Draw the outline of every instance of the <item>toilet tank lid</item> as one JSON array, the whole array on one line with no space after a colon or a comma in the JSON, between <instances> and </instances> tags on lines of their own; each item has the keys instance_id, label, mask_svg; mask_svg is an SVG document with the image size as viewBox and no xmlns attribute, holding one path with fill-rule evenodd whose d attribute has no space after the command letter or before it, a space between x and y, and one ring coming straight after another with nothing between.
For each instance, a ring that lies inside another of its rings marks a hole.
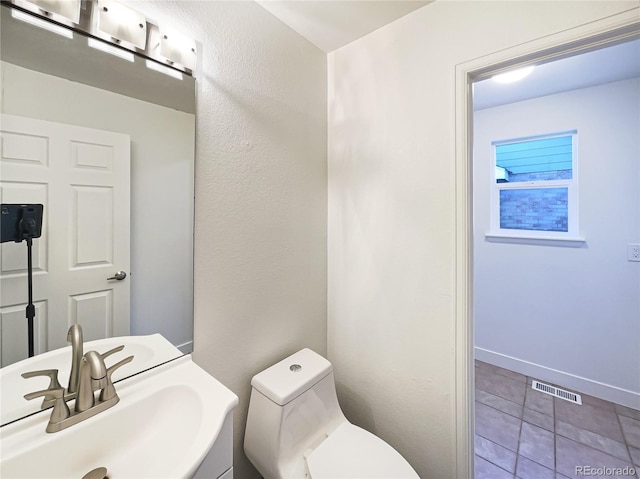
<instances>
[{"instance_id":1,"label":"toilet tank lid","mask_svg":"<svg viewBox=\"0 0 640 479\"><path fill-rule=\"evenodd\" d=\"M286 358L254 376L251 382L252 387L282 407L313 386L332 371L332 364L326 359L310 349L306 348Z\"/></svg>"}]
</instances>

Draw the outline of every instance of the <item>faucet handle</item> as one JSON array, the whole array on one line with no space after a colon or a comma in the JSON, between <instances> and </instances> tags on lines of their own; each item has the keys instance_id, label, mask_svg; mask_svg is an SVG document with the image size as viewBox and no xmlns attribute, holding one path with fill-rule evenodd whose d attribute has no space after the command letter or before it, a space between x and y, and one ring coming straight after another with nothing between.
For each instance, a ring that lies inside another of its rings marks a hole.
<instances>
[{"instance_id":1,"label":"faucet handle","mask_svg":"<svg viewBox=\"0 0 640 479\"><path fill-rule=\"evenodd\" d=\"M101 356L103 360L109 356L113 354L123 350L125 346L123 345L121 345L119 346L99 355Z\"/></svg>"},{"instance_id":2,"label":"faucet handle","mask_svg":"<svg viewBox=\"0 0 640 479\"><path fill-rule=\"evenodd\" d=\"M58 379L58 369L49 369L45 370L39 370L27 372L23 373L21 376L26 379L34 377L43 376L48 376L50 379L50 383L47 389L54 389L61 388Z\"/></svg>"},{"instance_id":3,"label":"faucet handle","mask_svg":"<svg viewBox=\"0 0 640 479\"><path fill-rule=\"evenodd\" d=\"M34 392L25 395L24 398L30 400L39 397L44 396L46 400L54 400L54 405L50 420L51 423L56 423L62 421L70 416L70 411L64 398L65 389L61 387L49 389Z\"/></svg>"},{"instance_id":4,"label":"faucet handle","mask_svg":"<svg viewBox=\"0 0 640 479\"><path fill-rule=\"evenodd\" d=\"M105 401L111 399L116 396L116 392L111 378L114 371L124 365L130 362L134 359L133 355L124 359L113 365L107 369L107 383L106 387L102 389L99 399L102 401Z\"/></svg>"},{"instance_id":5,"label":"faucet handle","mask_svg":"<svg viewBox=\"0 0 640 479\"><path fill-rule=\"evenodd\" d=\"M58 380L58 369L48 369L46 370L39 370L23 373L22 377L26 379L34 377L43 376L48 376L50 380L49 387L48 385L47 390L52 390L57 389L62 387ZM45 398L41 405L41 409L46 409L54 405L54 400L50 398Z\"/></svg>"}]
</instances>

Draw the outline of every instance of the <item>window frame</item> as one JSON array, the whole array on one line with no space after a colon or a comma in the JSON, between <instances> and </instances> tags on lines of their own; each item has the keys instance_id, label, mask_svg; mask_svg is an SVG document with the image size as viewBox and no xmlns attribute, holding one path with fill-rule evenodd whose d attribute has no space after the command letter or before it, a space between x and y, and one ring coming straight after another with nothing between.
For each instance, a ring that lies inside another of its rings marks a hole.
<instances>
[{"instance_id":1,"label":"window frame","mask_svg":"<svg viewBox=\"0 0 640 479\"><path fill-rule=\"evenodd\" d=\"M578 234L578 180L577 129L559 132L523 137L491 141L491 156L490 179L491 183L490 204L490 233L486 236L489 238L547 240L554 240L576 242L580 243L584 241ZM572 156L572 170L571 179L524 181L511 183L507 182L498 183L498 169L496 152L498 146L536 140L556 138L565 136L571 136ZM506 228L500 228L500 190L517 190L546 189L550 188L567 188L567 231L552 231Z\"/></svg>"}]
</instances>

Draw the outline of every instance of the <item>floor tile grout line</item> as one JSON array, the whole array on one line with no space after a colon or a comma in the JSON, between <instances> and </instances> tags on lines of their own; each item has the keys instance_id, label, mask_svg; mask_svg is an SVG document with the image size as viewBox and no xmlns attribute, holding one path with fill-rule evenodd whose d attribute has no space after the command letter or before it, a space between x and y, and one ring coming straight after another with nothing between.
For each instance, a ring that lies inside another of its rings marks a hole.
<instances>
[{"instance_id":1,"label":"floor tile grout line","mask_svg":"<svg viewBox=\"0 0 640 479\"><path fill-rule=\"evenodd\" d=\"M524 420L521 419L520 424L520 428L518 436L517 450L516 455L516 463L514 471L514 478L517 473L517 467L520 454L520 449L522 432ZM524 414L524 403L526 400L526 389L525 392L525 397L523 400L522 410L522 414Z\"/></svg>"},{"instance_id":2,"label":"floor tile grout line","mask_svg":"<svg viewBox=\"0 0 640 479\"><path fill-rule=\"evenodd\" d=\"M522 383L523 381L507 375L501 373L496 371L493 371L485 369L485 371L489 372L491 374L495 374L500 376L506 378ZM526 383L526 379L524 382ZM521 373L516 373L519 374Z\"/></svg>"},{"instance_id":3,"label":"floor tile grout line","mask_svg":"<svg viewBox=\"0 0 640 479\"><path fill-rule=\"evenodd\" d=\"M522 416L514 416L514 415L488 404L486 404L480 401L477 400L474 402L479 403L496 411L500 412L509 416L523 421ZM521 406L522 408L525 406ZM517 406L517 403L513 403L516 404Z\"/></svg>"},{"instance_id":4,"label":"floor tile grout line","mask_svg":"<svg viewBox=\"0 0 640 479\"><path fill-rule=\"evenodd\" d=\"M581 442L575 439L563 436L559 436L566 440L587 448L592 449L597 452L599 452L613 459L620 460L628 463L629 462L624 460L618 457L614 456L609 453L597 449ZM639 470L640 472L640 467L637 467L631 463L629 464L636 470L636 474ZM635 476L624 476L629 477L638 479L637 475Z\"/></svg>"},{"instance_id":5,"label":"floor tile grout line","mask_svg":"<svg viewBox=\"0 0 640 479\"><path fill-rule=\"evenodd\" d=\"M516 456L516 463L517 461L517 455L518 457L517 451L514 451L488 438L487 438L476 432L476 435L481 437L487 441L504 449L515 454ZM497 467L507 472L511 473L511 471L509 471L503 467L493 462L488 458L478 455L474 448L474 454L479 457ZM513 474L515 475L515 464L514 466L514 470Z\"/></svg>"},{"instance_id":6,"label":"floor tile grout line","mask_svg":"<svg viewBox=\"0 0 640 479\"><path fill-rule=\"evenodd\" d=\"M516 463L518 454L517 451L514 451L490 439L486 438L486 437L476 433L476 435L477 435L490 442L506 450L515 454L516 456ZM508 472L512 472L510 471L509 471L503 467L493 462L489 459L485 457L481 456L479 456L475 450L475 446L474 449L474 453L475 455L492 464L499 468ZM515 474L515 464L514 467L514 473L512 474Z\"/></svg>"},{"instance_id":7,"label":"floor tile grout line","mask_svg":"<svg viewBox=\"0 0 640 479\"><path fill-rule=\"evenodd\" d=\"M522 457L544 468L553 471L551 472L555 472L557 471L553 470L546 465L541 463L534 459L532 459L526 456L522 456ZM518 454L518 456L520 456L522 455Z\"/></svg>"},{"instance_id":8,"label":"floor tile grout line","mask_svg":"<svg viewBox=\"0 0 640 479\"><path fill-rule=\"evenodd\" d=\"M517 454L517 451L514 451L503 445L491 439L486 437L481 434L476 432L476 435L481 437L486 440L502 448L514 453L515 454Z\"/></svg>"},{"instance_id":9,"label":"floor tile grout line","mask_svg":"<svg viewBox=\"0 0 640 479\"><path fill-rule=\"evenodd\" d=\"M552 432L554 439L554 452L553 450L554 458L554 465L553 470L546 465L526 456L521 456L528 460L547 469L552 471L555 476L556 471L556 467L555 437L556 437L555 430L555 423L554 426L554 431L549 431L536 425L524 420L521 421L521 431L522 429L523 423L527 422L526 423L534 427L537 427L546 431ZM516 459L518 462L518 457L520 457L519 451ZM518 450L520 443L520 439L519 437ZM554 417L555 415L555 408L554 409ZM523 409L525 407L523 403ZM553 415L551 419L554 419ZM523 414L524 416L524 411ZM545 413L540 413L543 414ZM555 406L555 402L554 405Z\"/></svg>"},{"instance_id":10,"label":"floor tile grout line","mask_svg":"<svg viewBox=\"0 0 640 479\"><path fill-rule=\"evenodd\" d=\"M600 448L595 445L589 444L584 441L568 435L557 432L554 432L554 436L556 436L571 440L577 443L595 450L612 457L626 461L627 459L616 456L609 451ZM625 447L628 453L630 452L626 441L621 442L594 432L566 422L559 420L558 421L581 430L595 435L613 442L615 442ZM629 458L632 456L629 453ZM555 420L554 422L554 429L555 427Z\"/></svg>"},{"instance_id":11,"label":"floor tile grout line","mask_svg":"<svg viewBox=\"0 0 640 479\"><path fill-rule=\"evenodd\" d=\"M625 417L630 419L634 419L635 420L640 421L638 418L631 415L626 414L622 412L620 412L616 409L614 408L615 413L619 416ZM632 408L628 408L639 412L640 412L640 410L636 410ZM616 405L623 406L614 402L614 406Z\"/></svg>"},{"instance_id":12,"label":"floor tile grout line","mask_svg":"<svg viewBox=\"0 0 640 479\"><path fill-rule=\"evenodd\" d=\"M519 455L520 456L519 452L518 451L514 451L505 446L490 439L476 432L476 436L477 435L490 442L506 450L515 454L516 454L516 462ZM526 456L521 456L523 457L530 461L547 469L552 470L548 466ZM482 456L478 456L480 457L488 462L489 462L504 470L507 470L502 467L494 463L490 460ZM529 423L527 423L533 426L536 426ZM527 421L521 421L521 423L525 422ZM519 447L519 441L518 443L518 449ZM475 452L475 447L474 449L474 454ZM478 455L477 452L476 455ZM578 441L573 441L576 442Z\"/></svg>"},{"instance_id":13,"label":"floor tile grout line","mask_svg":"<svg viewBox=\"0 0 640 479\"><path fill-rule=\"evenodd\" d=\"M497 376L499 376L499 379L507 379L514 382L518 384L522 384L527 385L527 383L507 376L496 373L488 373L486 374Z\"/></svg>"},{"instance_id":14,"label":"floor tile grout line","mask_svg":"<svg viewBox=\"0 0 640 479\"><path fill-rule=\"evenodd\" d=\"M514 451L508 448L503 445L496 442L476 432L476 435L481 437L486 440L510 452L514 453L516 457L516 461L514 465L514 472L509 471L503 467L493 462L489 459L485 457L478 455L476 451L474 446L474 454L479 457L497 467L511 474L515 477L517 469L517 463L519 455L517 451Z\"/></svg>"},{"instance_id":15,"label":"floor tile grout line","mask_svg":"<svg viewBox=\"0 0 640 479\"><path fill-rule=\"evenodd\" d=\"M478 457L489 463L498 468L510 474L516 475L515 474L515 472L513 473L510 471L486 458L475 454Z\"/></svg>"},{"instance_id":16,"label":"floor tile grout line","mask_svg":"<svg viewBox=\"0 0 640 479\"><path fill-rule=\"evenodd\" d=\"M554 455L554 464L553 471L555 476L558 473L557 468L557 442L556 419L556 403L555 398L552 401L552 410L553 416L552 414L553 426L553 439L554 447L553 451Z\"/></svg>"},{"instance_id":17,"label":"floor tile grout line","mask_svg":"<svg viewBox=\"0 0 640 479\"><path fill-rule=\"evenodd\" d=\"M524 405L526 401L526 389L527 381L525 376L525 395L523 399L523 403L521 406L521 410L520 431L518 436L518 440L516 456L516 461L514 467L514 479L518 477L517 476L518 464L520 460L520 444L522 432L522 429L524 421Z\"/></svg>"},{"instance_id":18,"label":"floor tile grout line","mask_svg":"<svg viewBox=\"0 0 640 479\"><path fill-rule=\"evenodd\" d=\"M500 399L514 404L518 406L524 406L526 398L526 394L527 384L525 383L525 393L522 400L522 405L513 400L500 395L497 391L488 391L479 387L474 385L475 389L491 395ZM504 411L500 411L512 416L514 415L508 413ZM482 403L490 407L496 408L492 406ZM508 379L512 379L505 376L502 376Z\"/></svg>"},{"instance_id":19,"label":"floor tile grout line","mask_svg":"<svg viewBox=\"0 0 640 479\"><path fill-rule=\"evenodd\" d=\"M636 468L633 460L633 456L631 454L630 445L627 439L627 437L624 428L622 427L622 423L620 419L620 415L619 415L617 410L615 410L615 414L618 424L619 425L626 449L629 456L630 462L631 464L634 468L636 472L636 476L635 474L636 479L638 478L638 474L637 473L638 469Z\"/></svg>"}]
</instances>

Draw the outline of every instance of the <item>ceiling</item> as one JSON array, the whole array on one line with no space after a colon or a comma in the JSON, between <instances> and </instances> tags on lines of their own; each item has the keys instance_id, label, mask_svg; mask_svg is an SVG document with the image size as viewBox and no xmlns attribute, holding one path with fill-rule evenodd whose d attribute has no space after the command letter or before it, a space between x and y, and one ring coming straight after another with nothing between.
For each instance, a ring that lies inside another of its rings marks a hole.
<instances>
[{"instance_id":1,"label":"ceiling","mask_svg":"<svg viewBox=\"0 0 640 479\"><path fill-rule=\"evenodd\" d=\"M529 76L515 83L504 84L488 79L474 83L473 88L474 109L477 110L572 90L633 78L640 77L640 40L636 40L570 57L554 61L537 66Z\"/></svg>"},{"instance_id":2,"label":"ceiling","mask_svg":"<svg viewBox=\"0 0 640 479\"><path fill-rule=\"evenodd\" d=\"M476 110L596 85L633 78L640 77L640 39L618 45L538 65L528 77L516 83L501 84L489 79L474 83L473 101ZM255 0L264 8L323 51L328 53L360 38L428 4L432 1L392 0Z\"/></svg>"},{"instance_id":3,"label":"ceiling","mask_svg":"<svg viewBox=\"0 0 640 479\"><path fill-rule=\"evenodd\" d=\"M330 52L347 44L428 4L433 1L383 0L256 0L259 4L294 30L326 53Z\"/></svg>"}]
</instances>

